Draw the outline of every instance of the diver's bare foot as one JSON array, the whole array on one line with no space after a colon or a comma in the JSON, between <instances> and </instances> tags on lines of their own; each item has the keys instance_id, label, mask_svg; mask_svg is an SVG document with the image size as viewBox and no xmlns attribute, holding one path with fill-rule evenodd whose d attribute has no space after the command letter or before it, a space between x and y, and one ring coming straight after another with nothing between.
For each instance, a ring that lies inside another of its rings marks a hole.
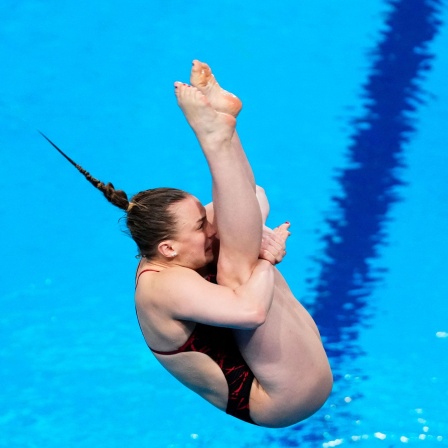
<instances>
[{"instance_id":1,"label":"diver's bare foot","mask_svg":"<svg viewBox=\"0 0 448 448\"><path fill-rule=\"evenodd\" d=\"M220 149L220 145L225 142L230 142L235 130L236 120L232 115L216 111L206 96L196 88L179 82L174 82L175 92L178 103L184 114L188 122L194 131L200 143L204 150L211 149Z\"/></svg>"},{"instance_id":2,"label":"diver's bare foot","mask_svg":"<svg viewBox=\"0 0 448 448\"><path fill-rule=\"evenodd\" d=\"M231 93L221 88L217 82L208 64L195 60L194 59L190 77L190 83L201 91L209 100L211 104L217 111L230 114L236 117L241 110L242 106L240 99Z\"/></svg>"}]
</instances>

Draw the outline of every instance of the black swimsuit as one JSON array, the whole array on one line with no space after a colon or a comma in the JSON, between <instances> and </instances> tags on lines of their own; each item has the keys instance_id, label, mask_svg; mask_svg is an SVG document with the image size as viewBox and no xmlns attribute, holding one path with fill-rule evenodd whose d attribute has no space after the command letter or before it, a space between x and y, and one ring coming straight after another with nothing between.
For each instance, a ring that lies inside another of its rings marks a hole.
<instances>
[{"instance_id":1,"label":"black swimsuit","mask_svg":"<svg viewBox=\"0 0 448 448\"><path fill-rule=\"evenodd\" d=\"M228 385L229 393L226 413L249 423L255 424L250 416L249 401L251 387L254 377L252 372L244 360L235 341L232 330L227 328L211 326L199 323L196 323L195 327L189 338L182 346L175 350L171 351L163 351L155 350L149 347L152 352L163 355L173 355L178 353L193 352L199 352L207 355L218 364L224 375ZM144 270L139 273L137 281L141 274L150 270ZM212 277L207 279L212 281Z\"/></svg>"}]
</instances>

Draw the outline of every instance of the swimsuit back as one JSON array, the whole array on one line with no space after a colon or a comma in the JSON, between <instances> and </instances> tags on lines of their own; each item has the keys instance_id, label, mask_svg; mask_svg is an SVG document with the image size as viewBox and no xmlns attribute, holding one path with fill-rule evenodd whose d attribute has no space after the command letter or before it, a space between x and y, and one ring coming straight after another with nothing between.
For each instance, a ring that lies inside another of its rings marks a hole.
<instances>
[{"instance_id":1,"label":"swimsuit back","mask_svg":"<svg viewBox=\"0 0 448 448\"><path fill-rule=\"evenodd\" d=\"M224 375L229 388L228 402L226 412L227 413L249 423L254 423L250 416L249 407L249 399L250 391L254 376L252 372L242 356L236 343L232 329L221 327L216 327L200 323L196 323L195 327L186 342L176 349L171 351L164 351L156 350L148 346L152 352L161 355L174 355L179 353L194 352L204 353L217 363ZM216 275L210 275L205 278L209 281L216 283ZM136 283L143 273L148 271L159 272L159 271L148 269L140 272L136 279Z\"/></svg>"}]
</instances>

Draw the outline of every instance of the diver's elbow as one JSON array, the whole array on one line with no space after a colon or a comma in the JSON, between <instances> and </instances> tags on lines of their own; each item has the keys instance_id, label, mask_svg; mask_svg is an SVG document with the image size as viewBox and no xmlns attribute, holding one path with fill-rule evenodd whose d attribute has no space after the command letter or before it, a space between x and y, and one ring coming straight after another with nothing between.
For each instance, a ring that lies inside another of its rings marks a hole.
<instances>
[{"instance_id":1,"label":"diver's elbow","mask_svg":"<svg viewBox=\"0 0 448 448\"><path fill-rule=\"evenodd\" d=\"M259 327L264 324L267 318L268 311L265 307L259 306L257 306L252 309L247 317L248 317L245 327L246 326L247 329L255 329Z\"/></svg>"}]
</instances>

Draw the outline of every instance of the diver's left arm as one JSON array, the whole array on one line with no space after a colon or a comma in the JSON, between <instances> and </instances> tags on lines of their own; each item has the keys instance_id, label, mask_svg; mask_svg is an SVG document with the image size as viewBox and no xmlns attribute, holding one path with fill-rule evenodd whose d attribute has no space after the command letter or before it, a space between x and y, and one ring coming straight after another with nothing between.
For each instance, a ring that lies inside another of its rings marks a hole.
<instances>
[{"instance_id":1,"label":"diver's left arm","mask_svg":"<svg viewBox=\"0 0 448 448\"><path fill-rule=\"evenodd\" d=\"M266 226L263 227L262 239L259 258L269 261L273 265L280 263L286 254L286 240L290 235L289 228L291 223L287 222L275 228L271 229Z\"/></svg>"}]
</instances>

